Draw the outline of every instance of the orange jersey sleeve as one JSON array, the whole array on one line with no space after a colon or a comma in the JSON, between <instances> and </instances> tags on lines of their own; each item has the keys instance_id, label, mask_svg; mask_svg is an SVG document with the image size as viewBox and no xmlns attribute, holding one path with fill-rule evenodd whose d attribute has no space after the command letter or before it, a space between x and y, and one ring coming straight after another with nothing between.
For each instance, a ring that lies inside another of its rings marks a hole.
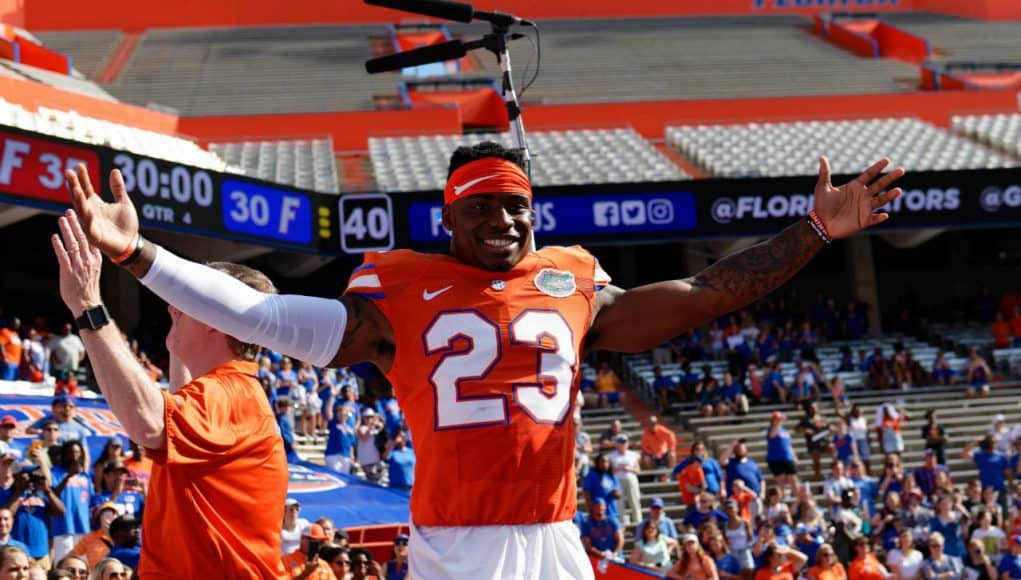
<instances>
[{"instance_id":1,"label":"orange jersey sleeve","mask_svg":"<svg viewBox=\"0 0 1021 580\"><path fill-rule=\"evenodd\" d=\"M405 250L367 254L363 265L352 273L347 292L371 299L393 326L396 345L394 364L388 375L412 432L418 458L411 504L412 518L420 526L455 526L544 523L572 519L577 504L573 471L574 427L570 416L578 384L582 348L599 288L610 282L591 254L580 248L548 247L528 255L509 272L488 271L465 264L448 255L428 255Z\"/></svg>"},{"instance_id":2,"label":"orange jersey sleeve","mask_svg":"<svg viewBox=\"0 0 1021 580\"><path fill-rule=\"evenodd\" d=\"M175 578L208 576L211 571L224 578L285 578L280 558L280 532L288 481L288 471L282 443L271 409L255 376L257 368L253 362L230 362L189 383L172 395L165 393L166 449L146 450L153 458L149 496L143 524L145 539L138 573L145 578Z\"/></svg>"}]
</instances>

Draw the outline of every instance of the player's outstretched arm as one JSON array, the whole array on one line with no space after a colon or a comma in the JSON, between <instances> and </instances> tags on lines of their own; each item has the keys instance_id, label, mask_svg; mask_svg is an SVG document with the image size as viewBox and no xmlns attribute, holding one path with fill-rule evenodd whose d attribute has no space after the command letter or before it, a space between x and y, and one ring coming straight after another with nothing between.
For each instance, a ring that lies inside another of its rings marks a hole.
<instances>
[{"instance_id":1,"label":"player's outstretched arm","mask_svg":"<svg viewBox=\"0 0 1021 580\"><path fill-rule=\"evenodd\" d=\"M823 248L824 242L807 219L803 219L766 241L726 257L690 278L656 283L625 291L611 286L600 292L592 327L588 335L587 348L626 352L638 352L649 349L712 319L751 303L772 291L791 278ZM814 191L816 212L830 238L841 239L888 220L888 213L873 213L900 195L900 188L887 189L905 173L901 167L880 176L889 163L888 159L879 160L855 179L839 187L831 185L829 161L821 156L819 178Z\"/></svg>"},{"instance_id":2,"label":"player's outstretched arm","mask_svg":"<svg viewBox=\"0 0 1021 580\"><path fill-rule=\"evenodd\" d=\"M227 274L177 256L163 248L142 239L140 255L124 267L162 299L189 316L239 340L260 345L318 366L332 366L366 360L381 363L368 355L377 351L381 326L389 327L375 306L346 298L339 300L297 295L279 295L260 292ZM72 201L89 242L112 260L123 256L140 240L137 213L129 198L120 171L112 170L109 184L115 201L106 203L93 188L84 166L79 165L76 171L67 171L66 178ZM351 349L349 354L341 354L342 347Z\"/></svg>"}]
</instances>

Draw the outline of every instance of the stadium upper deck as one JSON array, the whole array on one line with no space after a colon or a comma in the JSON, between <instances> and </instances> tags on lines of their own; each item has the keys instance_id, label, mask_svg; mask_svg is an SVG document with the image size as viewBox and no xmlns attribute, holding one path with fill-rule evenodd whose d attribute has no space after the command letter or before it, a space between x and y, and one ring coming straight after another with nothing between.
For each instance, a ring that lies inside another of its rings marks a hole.
<instances>
[{"instance_id":1,"label":"stadium upper deck","mask_svg":"<svg viewBox=\"0 0 1021 580\"><path fill-rule=\"evenodd\" d=\"M810 34L806 20L795 15L757 18L730 17L604 20L597 22L542 21L543 46L542 80L529 93L525 101L549 103L642 101L699 98L763 97L793 95L888 93L908 90L917 72L901 61L858 58ZM142 105L154 102L175 108L184 116L372 109L372 95L396 93L396 75L365 75L362 62L373 56L369 37L387 34L383 26L318 26L217 29L170 29L145 32L118 80L107 88L122 100ZM83 70L96 70L111 40L107 34L39 33L48 46L70 53ZM528 43L517 43L511 56L519 72L530 58ZM482 28L454 27L454 33L477 34ZM492 76L496 71L491 66L480 74Z\"/></svg>"}]
</instances>

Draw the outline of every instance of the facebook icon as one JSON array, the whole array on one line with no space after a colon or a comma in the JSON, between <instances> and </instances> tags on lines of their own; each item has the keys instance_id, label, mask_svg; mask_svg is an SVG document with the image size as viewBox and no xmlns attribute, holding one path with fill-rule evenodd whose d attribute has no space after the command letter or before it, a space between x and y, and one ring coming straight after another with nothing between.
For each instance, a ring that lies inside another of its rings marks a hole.
<instances>
[{"instance_id":1,"label":"facebook icon","mask_svg":"<svg viewBox=\"0 0 1021 580\"><path fill-rule=\"evenodd\" d=\"M614 201L601 201L593 203L593 214L594 222L597 227L614 227L620 225L620 215L618 202Z\"/></svg>"}]
</instances>

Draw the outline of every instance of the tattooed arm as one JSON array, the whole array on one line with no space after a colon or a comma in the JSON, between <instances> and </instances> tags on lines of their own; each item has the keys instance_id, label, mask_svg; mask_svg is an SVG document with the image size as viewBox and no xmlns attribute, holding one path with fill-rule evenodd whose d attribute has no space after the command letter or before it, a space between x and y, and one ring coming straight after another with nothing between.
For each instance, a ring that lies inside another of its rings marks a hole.
<instances>
[{"instance_id":1,"label":"tattooed arm","mask_svg":"<svg viewBox=\"0 0 1021 580\"><path fill-rule=\"evenodd\" d=\"M626 291L612 286L605 287L599 294L586 344L587 349L604 349L625 352L638 352L649 349L723 314L740 308L766 295L787 281L815 256L825 244L805 219L801 220L769 240L722 259L691 278L655 283ZM899 188L885 190L904 174L900 167L880 177L889 160L878 161L855 179L840 187L831 185L828 161L823 156L820 160L819 178L814 191L816 212L832 239L844 238L889 219L887 214L874 212L900 195Z\"/></svg>"},{"instance_id":2,"label":"tattooed arm","mask_svg":"<svg viewBox=\"0 0 1021 580\"><path fill-rule=\"evenodd\" d=\"M632 352L647 350L696 326L753 302L783 284L813 258L824 245L805 220L801 220L769 240L722 259L691 278L655 283L625 291L613 286L602 289L597 304L598 312L588 336L588 348Z\"/></svg>"}]
</instances>

